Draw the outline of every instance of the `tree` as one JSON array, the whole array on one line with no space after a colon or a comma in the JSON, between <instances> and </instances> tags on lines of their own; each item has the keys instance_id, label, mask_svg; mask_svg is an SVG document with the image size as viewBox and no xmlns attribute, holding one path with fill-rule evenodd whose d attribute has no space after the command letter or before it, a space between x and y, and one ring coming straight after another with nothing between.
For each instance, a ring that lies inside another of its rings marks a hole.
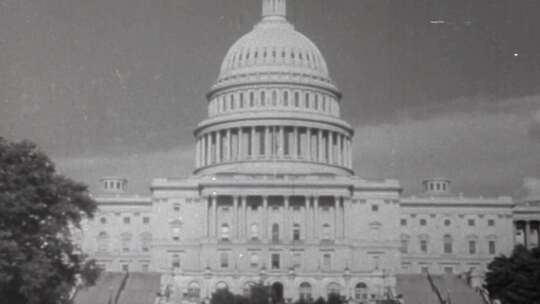
<instances>
[{"instance_id":1,"label":"tree","mask_svg":"<svg viewBox=\"0 0 540 304\"><path fill-rule=\"evenodd\" d=\"M33 144L29 142L10 142L0 137L0 299L6 303L37 304L58 304L69 303L69 294L79 279L91 283L96 279L97 267L93 261L85 261L86 257L81 254L71 240L70 227L79 227L82 217L92 217L96 207L95 201L91 199L85 185L73 181L57 173L51 160Z\"/></svg>"},{"instance_id":2,"label":"tree","mask_svg":"<svg viewBox=\"0 0 540 304\"><path fill-rule=\"evenodd\" d=\"M228 289L224 288L220 288L222 289L217 289L212 295L212 296L210 300L210 304L235 304L237 299L236 299L235 295L231 293Z\"/></svg>"},{"instance_id":3,"label":"tree","mask_svg":"<svg viewBox=\"0 0 540 304\"><path fill-rule=\"evenodd\" d=\"M486 283L484 286L492 299L498 299L504 304L540 304L540 247L530 250L520 245L515 247L510 257L502 256L496 257L488 266L488 271L486 275Z\"/></svg>"}]
</instances>

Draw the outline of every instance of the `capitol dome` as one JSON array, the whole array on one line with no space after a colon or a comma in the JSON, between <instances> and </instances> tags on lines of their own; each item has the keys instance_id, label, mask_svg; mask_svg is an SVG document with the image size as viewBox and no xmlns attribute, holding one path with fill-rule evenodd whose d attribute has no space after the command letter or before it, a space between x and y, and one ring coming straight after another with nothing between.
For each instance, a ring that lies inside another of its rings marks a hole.
<instances>
[{"instance_id":1,"label":"capitol dome","mask_svg":"<svg viewBox=\"0 0 540 304\"><path fill-rule=\"evenodd\" d=\"M218 78L213 89L218 89L241 82L252 81L294 81L304 83L312 83L319 86L323 86L332 91L338 92L330 77L325 59L319 49L311 40L301 33L295 30L294 26L286 20L286 10L279 7L283 2L285 6L285 0L276 0L276 4L269 3L266 8L263 2L263 19L254 26L253 30L246 34L232 45L223 60Z\"/></svg>"},{"instance_id":2,"label":"capitol dome","mask_svg":"<svg viewBox=\"0 0 540 304\"><path fill-rule=\"evenodd\" d=\"M341 94L330 78L326 62L317 46L307 37L295 30L294 26L286 20L286 0L262 0L263 13L261 21L256 24L252 30L234 43L225 56L217 79L207 95L208 107L208 117L199 123L194 133L196 140L196 174L205 175L228 174L256 174L306 175L311 174L352 175L352 146L353 128L340 117L341 107Z\"/></svg>"}]
</instances>

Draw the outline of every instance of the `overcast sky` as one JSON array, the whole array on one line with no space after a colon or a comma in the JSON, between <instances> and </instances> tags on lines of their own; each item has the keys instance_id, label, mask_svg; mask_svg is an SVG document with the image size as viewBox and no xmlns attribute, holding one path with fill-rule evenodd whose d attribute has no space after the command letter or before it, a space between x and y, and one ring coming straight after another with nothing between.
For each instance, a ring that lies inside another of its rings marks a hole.
<instances>
[{"instance_id":1,"label":"overcast sky","mask_svg":"<svg viewBox=\"0 0 540 304\"><path fill-rule=\"evenodd\" d=\"M368 178L399 178L408 193L419 192L421 179L432 176L444 176L453 180L455 191L471 195L520 195L524 183L532 187L539 184L540 166L540 2L533 0L289 0L289 19L317 44L327 59L332 77L343 92L343 117L356 128L354 167L357 175ZM153 177L188 176L193 168L194 159L192 129L205 117L206 103L204 95L215 79L222 59L228 48L260 18L260 0L0 0L0 136L34 141L55 160L61 172L95 187L97 178L106 175L120 175L130 178L132 192L144 193Z\"/></svg>"}]
</instances>

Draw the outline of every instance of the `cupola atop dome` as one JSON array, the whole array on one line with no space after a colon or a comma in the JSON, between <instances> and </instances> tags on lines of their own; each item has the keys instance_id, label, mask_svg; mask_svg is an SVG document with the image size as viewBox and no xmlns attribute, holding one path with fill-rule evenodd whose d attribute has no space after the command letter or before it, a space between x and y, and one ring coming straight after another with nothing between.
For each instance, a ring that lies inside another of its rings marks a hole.
<instances>
[{"instance_id":1,"label":"cupola atop dome","mask_svg":"<svg viewBox=\"0 0 540 304\"><path fill-rule=\"evenodd\" d=\"M286 0L263 0L263 18L274 17L278 17L285 18L286 16Z\"/></svg>"}]
</instances>

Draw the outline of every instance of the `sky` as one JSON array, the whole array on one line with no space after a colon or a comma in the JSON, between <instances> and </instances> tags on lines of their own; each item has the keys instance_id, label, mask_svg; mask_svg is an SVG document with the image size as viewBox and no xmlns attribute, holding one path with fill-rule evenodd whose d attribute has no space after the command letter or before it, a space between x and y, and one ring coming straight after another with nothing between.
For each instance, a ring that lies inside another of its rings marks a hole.
<instances>
[{"instance_id":1,"label":"sky","mask_svg":"<svg viewBox=\"0 0 540 304\"><path fill-rule=\"evenodd\" d=\"M527 191L540 190L540 58L540 2L532 0L331 0L289 0L288 18L319 46L328 63L331 76L343 93L342 117L355 127L354 170L362 178L399 178L407 194L419 193L422 179L443 176L452 180L454 191L473 196L522 196ZM216 78L223 57L230 46L260 19L260 0L0 0L0 136L13 140L28 139L35 142L55 161L60 172L90 185L93 191L100 176L117 175L129 178L131 192L146 193L152 177L189 177L194 167L194 126L206 116L205 94Z\"/></svg>"}]
</instances>

